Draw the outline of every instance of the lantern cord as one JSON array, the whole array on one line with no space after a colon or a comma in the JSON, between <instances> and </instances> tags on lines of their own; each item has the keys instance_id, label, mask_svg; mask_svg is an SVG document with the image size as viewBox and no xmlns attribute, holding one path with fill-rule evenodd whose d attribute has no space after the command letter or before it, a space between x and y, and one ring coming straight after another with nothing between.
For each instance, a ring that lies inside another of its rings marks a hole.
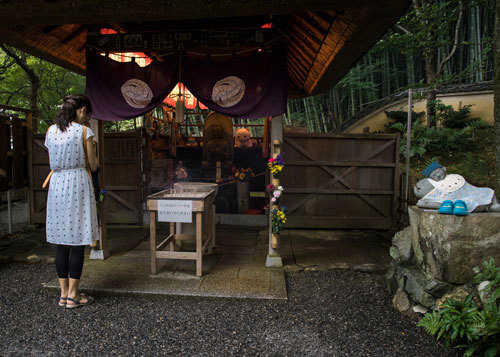
<instances>
[{"instance_id":1,"label":"lantern cord","mask_svg":"<svg viewBox=\"0 0 500 357\"><path fill-rule=\"evenodd\" d=\"M232 53L211 53L210 56L213 57L229 57L234 55L238 55L255 52L262 48L266 47L270 45L274 42L283 38L288 40L288 36L280 29L276 25L275 28L282 34L274 38L269 41L263 45L239 51ZM167 53L154 55L155 58L171 56L176 53L175 51ZM194 55L199 56L205 56L208 54L199 52L189 51L185 51L186 54ZM138 59L147 58L152 58L148 56L142 57L127 55L120 54L123 58L134 58ZM86 47L93 49L100 52L105 53L107 52L95 46L87 44Z\"/></svg>"}]
</instances>

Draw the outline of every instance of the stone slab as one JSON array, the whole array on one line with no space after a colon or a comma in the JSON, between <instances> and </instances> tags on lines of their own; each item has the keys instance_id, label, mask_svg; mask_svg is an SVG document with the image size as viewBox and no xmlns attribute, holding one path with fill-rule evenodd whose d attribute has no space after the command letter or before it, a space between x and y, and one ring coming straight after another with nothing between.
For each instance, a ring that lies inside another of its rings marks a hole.
<instances>
[{"instance_id":1,"label":"stone slab","mask_svg":"<svg viewBox=\"0 0 500 357\"><path fill-rule=\"evenodd\" d=\"M270 269L265 267L265 254L255 254L258 230L254 230L238 236L238 231L224 230L222 235L226 240L226 244L217 246L212 255L203 255L203 277L195 276L196 266L195 261L185 260L158 259L158 274L150 275L150 257L149 246L145 243L150 237L146 237L142 242L136 242L135 248L127 251L122 251L116 247L128 247L135 245L131 243L114 244L115 253L105 260L86 260L80 285L81 289L91 294L150 295L190 296L257 299L287 300L287 296L284 269ZM119 230L110 230L108 235L111 241L118 239L124 234ZM49 289L58 289L58 281L55 279L43 285ZM228 241L231 236L237 237L232 241ZM141 233L135 235L138 240ZM251 249L255 252L246 251Z\"/></svg>"},{"instance_id":2,"label":"stone slab","mask_svg":"<svg viewBox=\"0 0 500 357\"><path fill-rule=\"evenodd\" d=\"M283 259L286 264L294 264L305 268L314 267L319 270L328 270L332 264L341 266L376 267L370 271L376 270L379 271L387 269L391 261L389 250L391 243L391 238L386 234L375 231L360 232L356 231L352 232L316 231L287 230L290 249L281 249Z\"/></svg>"},{"instance_id":3,"label":"stone slab","mask_svg":"<svg viewBox=\"0 0 500 357\"><path fill-rule=\"evenodd\" d=\"M454 284L462 284L472 281L474 274L472 268L479 265L490 256L500 262L500 213L496 212L480 213L473 213L468 216L439 215L436 210L424 210L413 206L408 209L412 231L412 247L418 264L430 277L437 280Z\"/></svg>"}]
</instances>

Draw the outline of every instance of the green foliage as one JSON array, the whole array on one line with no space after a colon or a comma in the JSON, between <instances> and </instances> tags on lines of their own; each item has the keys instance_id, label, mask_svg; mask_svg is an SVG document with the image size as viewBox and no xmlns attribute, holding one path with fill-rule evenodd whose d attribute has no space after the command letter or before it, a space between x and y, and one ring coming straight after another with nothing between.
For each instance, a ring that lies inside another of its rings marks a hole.
<instances>
[{"instance_id":1,"label":"green foliage","mask_svg":"<svg viewBox=\"0 0 500 357\"><path fill-rule=\"evenodd\" d=\"M443 104L440 100L436 100L430 104L434 106L436 113L437 121L441 123L443 127L448 128L457 129L461 129L470 126L477 128L485 125L481 122L479 118L470 118L470 108L474 105L466 105L464 106L460 105L456 111L452 105L447 105Z\"/></svg>"},{"instance_id":2,"label":"green foliage","mask_svg":"<svg viewBox=\"0 0 500 357\"><path fill-rule=\"evenodd\" d=\"M419 5L411 7L407 14L400 19L398 25L407 30L407 32L395 32L389 40L390 43L412 54L417 49L421 49L429 55L441 46L446 46L452 44L453 39L450 33L453 33L453 29L458 18L459 11L458 0L449 0L445 1L437 1L423 2ZM415 5L421 2L416 0Z\"/></svg>"},{"instance_id":3,"label":"green foliage","mask_svg":"<svg viewBox=\"0 0 500 357\"><path fill-rule=\"evenodd\" d=\"M404 124L407 123L408 118L408 113L409 112L400 110L398 111L386 111L384 112L390 121L387 125L389 128L392 124L396 123L400 123ZM425 114L425 112L416 112L412 111L412 124L416 121L421 119Z\"/></svg>"},{"instance_id":4,"label":"green foliage","mask_svg":"<svg viewBox=\"0 0 500 357\"><path fill-rule=\"evenodd\" d=\"M416 156L421 157L427 153L433 154L440 153L444 151L465 151L467 148L467 139L469 135L468 131L464 129L456 129L432 127L428 128L417 120L412 126L411 138L410 157ZM398 123L394 123L389 127L406 136L406 124ZM403 157L406 157L406 140L400 140L400 152Z\"/></svg>"},{"instance_id":5,"label":"green foliage","mask_svg":"<svg viewBox=\"0 0 500 357\"><path fill-rule=\"evenodd\" d=\"M473 270L476 274L474 282L479 283L485 280L491 281L483 290L488 291L495 288L491 296L481 309L474 301L471 294L463 300L446 299L439 310L425 314L417 325L423 327L425 331L438 339L443 339L447 347L454 343L455 348L464 348L464 356L471 356L480 352L485 356L496 356L500 354L500 268L496 267L492 257L482 263L482 270L476 266Z\"/></svg>"},{"instance_id":6,"label":"green foliage","mask_svg":"<svg viewBox=\"0 0 500 357\"><path fill-rule=\"evenodd\" d=\"M466 152L465 157L461 160L460 165L461 169L461 173L464 177L471 178L477 176L482 177L486 177L490 175L490 168L489 163L487 159L484 155L474 155L470 152Z\"/></svg>"},{"instance_id":7,"label":"green foliage","mask_svg":"<svg viewBox=\"0 0 500 357\"><path fill-rule=\"evenodd\" d=\"M38 132L44 132L52 123L53 119L58 111L64 97L70 94L85 93L85 77L30 55L25 55L27 64L33 70L40 80L40 87L38 91L39 125ZM17 65L11 65L10 58L0 48L0 103L22 108L30 108L30 83L26 74L22 68ZM20 51L15 52L20 55Z\"/></svg>"},{"instance_id":8,"label":"green foliage","mask_svg":"<svg viewBox=\"0 0 500 357\"><path fill-rule=\"evenodd\" d=\"M478 309L470 294L465 300L461 301L460 300L448 299L443 303L440 310L425 315L424 318L416 325L423 327L430 334L435 335L438 340L442 338L448 348L451 343L461 340L465 340L470 342L479 339L475 334L474 326L478 316Z\"/></svg>"},{"instance_id":9,"label":"green foliage","mask_svg":"<svg viewBox=\"0 0 500 357\"><path fill-rule=\"evenodd\" d=\"M421 157L427 153L432 155L447 152L460 152L467 151L471 144L469 139L476 129L484 128L485 124L478 118L470 118L470 109L471 105L465 106L460 106L457 111L450 105L444 105L439 99L433 103L436 109L436 116L435 120L444 124L440 127L435 125L429 128L419 120L425 114L424 112L418 113L412 112L412 124L410 157L416 156ZM386 112L387 117L393 122L388 124L388 131L399 132L405 138L407 125L407 112L403 111L393 111L391 112ZM483 166L488 164L480 160L471 164L471 169L479 169L484 172L489 171L489 168ZM406 139L401 140L401 154L406 158Z\"/></svg>"}]
</instances>

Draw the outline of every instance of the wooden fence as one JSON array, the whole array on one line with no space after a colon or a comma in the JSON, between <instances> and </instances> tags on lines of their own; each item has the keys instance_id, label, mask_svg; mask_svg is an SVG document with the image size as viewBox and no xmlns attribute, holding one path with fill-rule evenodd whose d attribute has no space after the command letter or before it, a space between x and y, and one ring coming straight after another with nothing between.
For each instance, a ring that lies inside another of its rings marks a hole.
<instances>
[{"instance_id":1,"label":"wooden fence","mask_svg":"<svg viewBox=\"0 0 500 357\"><path fill-rule=\"evenodd\" d=\"M282 150L285 154L285 168L281 182L284 188L283 202L287 208L288 218L286 226L290 228L345 228L368 229L387 229L395 225L398 205L399 177L399 135L381 134L334 134L284 133L284 142Z\"/></svg>"},{"instance_id":2,"label":"wooden fence","mask_svg":"<svg viewBox=\"0 0 500 357\"><path fill-rule=\"evenodd\" d=\"M0 191L4 191L12 189L19 189L29 186L29 164L30 142L29 138L31 133L32 117L31 111L3 105L0 105Z\"/></svg>"}]
</instances>

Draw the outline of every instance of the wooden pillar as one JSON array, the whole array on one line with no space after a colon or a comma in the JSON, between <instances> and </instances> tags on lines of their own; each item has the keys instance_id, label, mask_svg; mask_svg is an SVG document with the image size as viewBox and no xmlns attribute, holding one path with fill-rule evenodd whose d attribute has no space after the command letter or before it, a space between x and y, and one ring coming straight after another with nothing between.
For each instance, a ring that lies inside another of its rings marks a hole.
<instances>
[{"instance_id":1,"label":"wooden pillar","mask_svg":"<svg viewBox=\"0 0 500 357\"><path fill-rule=\"evenodd\" d=\"M34 225L34 194L33 159L33 147L32 136L33 120L38 119L32 117L32 112L27 112L26 115L27 131L28 169L29 191L28 195L29 215L28 221L30 225Z\"/></svg>"},{"instance_id":2,"label":"wooden pillar","mask_svg":"<svg viewBox=\"0 0 500 357\"><path fill-rule=\"evenodd\" d=\"M102 260L107 258L110 254L107 239L106 203L106 200L100 204L98 215L99 213L100 220L100 238L97 247L93 248L90 255L90 259L98 259ZM90 120L90 126L96 135L94 139L97 141L99 166L100 170L99 178L99 182L101 189L105 188L105 178L104 155L104 122L101 120Z\"/></svg>"},{"instance_id":3,"label":"wooden pillar","mask_svg":"<svg viewBox=\"0 0 500 357\"><path fill-rule=\"evenodd\" d=\"M196 274L198 277L202 277L202 273L203 245L202 239L203 235L203 231L202 216L203 212L196 212Z\"/></svg>"},{"instance_id":4,"label":"wooden pillar","mask_svg":"<svg viewBox=\"0 0 500 357\"><path fill-rule=\"evenodd\" d=\"M150 250L151 274L156 276L157 272L157 267L156 246L156 211L151 210L150 212L149 210L150 218Z\"/></svg>"},{"instance_id":5,"label":"wooden pillar","mask_svg":"<svg viewBox=\"0 0 500 357\"><path fill-rule=\"evenodd\" d=\"M283 139L283 115L272 118L271 127L271 154L274 159L280 152ZM275 248L273 248L272 228L271 217L272 205L269 201L269 235L268 254L266 260L266 267L281 267L283 266L281 257L279 251L279 241ZM276 181L276 178L273 177L272 173L270 173L271 182Z\"/></svg>"}]
</instances>

